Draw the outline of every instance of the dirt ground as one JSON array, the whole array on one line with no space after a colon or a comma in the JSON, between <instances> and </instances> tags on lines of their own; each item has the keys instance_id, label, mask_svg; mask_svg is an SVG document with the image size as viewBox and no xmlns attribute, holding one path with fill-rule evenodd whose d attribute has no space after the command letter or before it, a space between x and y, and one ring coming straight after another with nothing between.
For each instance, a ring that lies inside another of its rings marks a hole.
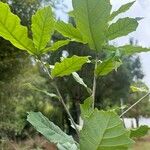
<instances>
[{"instance_id":1,"label":"dirt ground","mask_svg":"<svg viewBox=\"0 0 150 150\"><path fill-rule=\"evenodd\" d=\"M17 142L5 140L1 142L0 149L3 150L57 150L56 146L54 144L50 143L42 137L38 136L37 135L34 139L32 138L28 139L28 140ZM135 144L130 150L150 150L150 135L147 136L143 138L138 139Z\"/></svg>"},{"instance_id":2,"label":"dirt ground","mask_svg":"<svg viewBox=\"0 0 150 150\"><path fill-rule=\"evenodd\" d=\"M150 150L150 135L147 136L136 141L136 143L133 148L133 150Z\"/></svg>"},{"instance_id":3,"label":"dirt ground","mask_svg":"<svg viewBox=\"0 0 150 150\"><path fill-rule=\"evenodd\" d=\"M20 141L18 142L6 140L3 140L1 143L0 150L57 150L56 146L53 144L49 142L42 137L40 136L35 136L37 137L27 139L27 140Z\"/></svg>"}]
</instances>

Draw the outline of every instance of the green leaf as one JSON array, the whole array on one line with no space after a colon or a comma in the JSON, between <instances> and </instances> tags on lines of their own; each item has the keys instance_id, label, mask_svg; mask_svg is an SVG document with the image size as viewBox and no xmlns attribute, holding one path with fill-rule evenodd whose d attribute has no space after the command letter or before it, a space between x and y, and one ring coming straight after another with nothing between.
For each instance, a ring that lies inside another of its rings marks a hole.
<instances>
[{"instance_id":1,"label":"green leaf","mask_svg":"<svg viewBox=\"0 0 150 150\"><path fill-rule=\"evenodd\" d=\"M116 59L116 57L110 57L112 58L107 58L109 59L102 61L104 62L99 63L95 72L97 76L104 76L111 72L111 71L116 70L117 70L118 66L119 68L122 63L120 60Z\"/></svg>"},{"instance_id":2,"label":"green leaf","mask_svg":"<svg viewBox=\"0 0 150 150\"><path fill-rule=\"evenodd\" d=\"M122 54L127 55L132 55L138 53L145 52L149 52L150 50L150 48L143 47L139 46L131 45L126 45L118 47L116 47L112 45L105 45L104 47L103 45L103 50L105 50L115 52L117 50L119 50Z\"/></svg>"},{"instance_id":3,"label":"green leaf","mask_svg":"<svg viewBox=\"0 0 150 150\"><path fill-rule=\"evenodd\" d=\"M77 82L81 85L86 88L87 92L91 94L92 92L92 90L87 86L83 80L78 74L79 73L73 72L72 75L76 82Z\"/></svg>"},{"instance_id":4,"label":"green leaf","mask_svg":"<svg viewBox=\"0 0 150 150\"><path fill-rule=\"evenodd\" d=\"M86 89L87 87L87 86L84 82L82 78L75 72L72 73L74 79L80 84L84 86Z\"/></svg>"},{"instance_id":5,"label":"green leaf","mask_svg":"<svg viewBox=\"0 0 150 150\"><path fill-rule=\"evenodd\" d=\"M135 2L134 0L133 2L131 2L121 6L118 10L113 12L110 17L110 20L113 20L116 16L129 10L131 7Z\"/></svg>"},{"instance_id":6,"label":"green leaf","mask_svg":"<svg viewBox=\"0 0 150 150\"><path fill-rule=\"evenodd\" d=\"M103 50L108 51L109 51L112 52L110 51L115 52L117 50L117 49L118 48L113 45L107 45L107 44L103 46Z\"/></svg>"},{"instance_id":7,"label":"green leaf","mask_svg":"<svg viewBox=\"0 0 150 150\"><path fill-rule=\"evenodd\" d=\"M76 149L74 150L77 150L77 146L75 141L74 140L71 136L69 136L63 132L60 128L50 121L44 116L43 117L42 113L38 112L29 112L27 117L27 121L31 123L38 132L39 132L46 137L49 141L54 143L60 146L61 144L63 148L65 144L66 145L70 145L71 148L72 145L76 146ZM69 148L67 149L64 150L69 150Z\"/></svg>"},{"instance_id":8,"label":"green leaf","mask_svg":"<svg viewBox=\"0 0 150 150\"><path fill-rule=\"evenodd\" d=\"M130 33L136 30L138 26L138 22L135 20L137 19L129 18L127 18L129 17L120 19L115 23L111 24L108 30L107 36L109 40L113 40L113 39L128 35Z\"/></svg>"},{"instance_id":9,"label":"green leaf","mask_svg":"<svg viewBox=\"0 0 150 150\"><path fill-rule=\"evenodd\" d=\"M45 7L45 8L38 10L35 15L32 16L32 24L33 40L34 44L37 50L38 51L34 53L41 54L43 49L45 48L47 44L50 40L54 30L54 26L55 22L53 17L53 13L52 12L51 7Z\"/></svg>"},{"instance_id":10,"label":"green leaf","mask_svg":"<svg viewBox=\"0 0 150 150\"><path fill-rule=\"evenodd\" d=\"M58 150L79 150L76 145L77 144L72 144L68 143L60 144L59 143L57 144Z\"/></svg>"},{"instance_id":11,"label":"green leaf","mask_svg":"<svg viewBox=\"0 0 150 150\"><path fill-rule=\"evenodd\" d=\"M125 129L121 120L117 114L111 111L102 111L94 110L94 112L88 117L84 119L84 123L83 128L80 133L80 150L127 150L127 148L134 142L129 137L128 131Z\"/></svg>"},{"instance_id":12,"label":"green leaf","mask_svg":"<svg viewBox=\"0 0 150 150\"><path fill-rule=\"evenodd\" d=\"M0 2L0 36L1 36L5 39L10 41L14 46L22 50L27 50L29 53L33 53L34 49L34 45L31 39L28 38L28 34L27 27L23 26L20 24L20 20L18 16L17 16L12 13L11 12L9 6L5 3Z\"/></svg>"},{"instance_id":13,"label":"green leaf","mask_svg":"<svg viewBox=\"0 0 150 150\"><path fill-rule=\"evenodd\" d=\"M141 126L139 128L133 129L130 130L130 137L133 138L139 138L144 136L147 135L150 129L150 127L149 127L145 125Z\"/></svg>"},{"instance_id":14,"label":"green leaf","mask_svg":"<svg viewBox=\"0 0 150 150\"><path fill-rule=\"evenodd\" d=\"M126 55L132 55L136 53L145 52L146 52L150 51L150 48L146 48L139 46L130 45L126 45L124 46L118 47L120 50L121 51Z\"/></svg>"},{"instance_id":15,"label":"green leaf","mask_svg":"<svg viewBox=\"0 0 150 150\"><path fill-rule=\"evenodd\" d=\"M84 118L89 117L94 110L92 108L93 98L91 97L93 96L89 97L85 100L83 104L80 105L81 113L82 118Z\"/></svg>"},{"instance_id":16,"label":"green leaf","mask_svg":"<svg viewBox=\"0 0 150 150\"><path fill-rule=\"evenodd\" d=\"M102 46L106 41L106 37L105 32L107 30L108 26L108 22L110 15L111 7L110 0L73 0L73 6L74 10L73 13L75 17L75 22L76 20L77 27L83 36L85 42L86 40L90 47L90 48L94 50L101 50Z\"/></svg>"},{"instance_id":17,"label":"green leaf","mask_svg":"<svg viewBox=\"0 0 150 150\"><path fill-rule=\"evenodd\" d=\"M68 23L68 24L62 21L58 21L56 24L56 30L62 34L64 36L71 39L73 41L84 43L85 43L83 40L82 36L79 30L72 25L73 24Z\"/></svg>"},{"instance_id":18,"label":"green leaf","mask_svg":"<svg viewBox=\"0 0 150 150\"><path fill-rule=\"evenodd\" d=\"M68 11L68 15L71 17L74 17L74 11L73 10L69 12Z\"/></svg>"},{"instance_id":19,"label":"green leaf","mask_svg":"<svg viewBox=\"0 0 150 150\"><path fill-rule=\"evenodd\" d=\"M61 40L59 41L58 41L54 43L53 43L51 47L48 47L44 49L44 52L52 51L53 52L66 45L69 44L70 40Z\"/></svg>"},{"instance_id":20,"label":"green leaf","mask_svg":"<svg viewBox=\"0 0 150 150\"><path fill-rule=\"evenodd\" d=\"M58 63L58 61L55 65L54 68L51 73L52 73L52 77L60 77L64 76L69 75L73 72L80 70L82 66L83 65L89 61L88 56L81 57L77 56L73 55L75 56L73 56L70 58L65 58L62 62Z\"/></svg>"},{"instance_id":21,"label":"green leaf","mask_svg":"<svg viewBox=\"0 0 150 150\"><path fill-rule=\"evenodd\" d=\"M43 93L52 98L56 98L59 99L59 96L53 93L50 93L43 89L40 89L30 83L27 83L23 85L31 90L33 90Z\"/></svg>"}]
</instances>

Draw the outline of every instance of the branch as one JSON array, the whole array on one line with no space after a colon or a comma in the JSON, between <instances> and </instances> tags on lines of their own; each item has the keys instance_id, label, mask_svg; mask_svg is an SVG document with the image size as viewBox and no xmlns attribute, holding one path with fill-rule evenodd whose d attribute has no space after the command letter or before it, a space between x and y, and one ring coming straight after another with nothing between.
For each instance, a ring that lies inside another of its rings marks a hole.
<instances>
[{"instance_id":1,"label":"branch","mask_svg":"<svg viewBox=\"0 0 150 150\"><path fill-rule=\"evenodd\" d=\"M97 77L95 73L95 71L97 68L98 59L96 57L95 64L94 75L93 84L92 97L93 101L92 108L94 109L95 104L95 100L96 88L97 82L96 84Z\"/></svg>"},{"instance_id":2,"label":"branch","mask_svg":"<svg viewBox=\"0 0 150 150\"><path fill-rule=\"evenodd\" d=\"M55 89L59 97L59 101L61 102L63 106L71 121L75 128L76 132L79 138L79 131L75 122L74 121L74 120L68 109L62 96L60 92L56 83L55 81L52 85ZM38 60L42 65L48 75L51 81L52 79L53 81L53 79L50 73L49 72L48 68L46 66L40 58L38 58Z\"/></svg>"},{"instance_id":3,"label":"branch","mask_svg":"<svg viewBox=\"0 0 150 150\"><path fill-rule=\"evenodd\" d=\"M150 95L150 92L148 93L141 98L135 103L125 111L119 116L121 117L129 111L135 106L139 103L144 99Z\"/></svg>"}]
</instances>

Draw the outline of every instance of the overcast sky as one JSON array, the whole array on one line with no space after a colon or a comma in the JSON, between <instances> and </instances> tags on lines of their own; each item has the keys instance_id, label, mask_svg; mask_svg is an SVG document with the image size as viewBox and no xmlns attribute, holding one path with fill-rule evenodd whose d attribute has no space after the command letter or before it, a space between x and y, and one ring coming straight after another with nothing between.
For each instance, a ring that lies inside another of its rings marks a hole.
<instances>
[{"instance_id":1,"label":"overcast sky","mask_svg":"<svg viewBox=\"0 0 150 150\"><path fill-rule=\"evenodd\" d=\"M129 38L133 37L136 40L138 40L138 44L144 47L150 47L150 0L136 0L135 4L134 4L130 10L123 15L118 16L121 17L126 17L124 16L136 17L144 17L144 19L140 21L140 24L136 32L134 32L129 35L125 37L120 38L114 41L119 45L123 45L128 43L129 39ZM145 82L149 87L150 89L150 52L146 53L141 53L140 56L142 64L144 74L145 74L144 80ZM134 1L132 0L111 0L113 6L113 10L114 10L118 8L123 4ZM66 5L68 6L68 10L65 11L68 11L72 10L71 0L64 0ZM58 15L64 20L67 20L67 16L60 11L58 11Z\"/></svg>"}]
</instances>

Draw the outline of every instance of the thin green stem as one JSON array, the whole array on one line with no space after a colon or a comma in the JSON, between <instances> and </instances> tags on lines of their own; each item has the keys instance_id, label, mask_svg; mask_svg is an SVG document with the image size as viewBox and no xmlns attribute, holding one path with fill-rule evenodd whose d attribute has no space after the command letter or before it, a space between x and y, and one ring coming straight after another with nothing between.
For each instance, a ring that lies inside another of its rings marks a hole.
<instances>
[{"instance_id":1,"label":"thin green stem","mask_svg":"<svg viewBox=\"0 0 150 150\"><path fill-rule=\"evenodd\" d=\"M53 82L52 86L54 87L59 97L59 99L63 106L71 121L75 129L78 136L79 138L79 131L75 122L71 114L68 109L62 96L60 92L56 83L57 82ZM41 59L38 58L39 62L41 63L43 68L44 68L50 79L50 80L54 80L53 79L51 75L52 74L50 74L48 69Z\"/></svg>"},{"instance_id":2,"label":"thin green stem","mask_svg":"<svg viewBox=\"0 0 150 150\"><path fill-rule=\"evenodd\" d=\"M79 131L75 122L74 121L74 120L67 107L65 103L59 90L57 86L58 85L54 85L55 88L57 92L59 97L62 104L70 119L77 133L78 137L79 137Z\"/></svg>"},{"instance_id":3,"label":"thin green stem","mask_svg":"<svg viewBox=\"0 0 150 150\"><path fill-rule=\"evenodd\" d=\"M95 106L95 97L96 91L97 81L97 77L95 73L95 71L97 68L98 59L96 57L95 64L94 74L93 83L93 87L92 94L93 102L92 106L93 110Z\"/></svg>"},{"instance_id":4,"label":"thin green stem","mask_svg":"<svg viewBox=\"0 0 150 150\"><path fill-rule=\"evenodd\" d=\"M135 103L121 114L120 117L121 117L129 111L135 106L143 100L150 95L150 92L149 92L141 98Z\"/></svg>"}]
</instances>

